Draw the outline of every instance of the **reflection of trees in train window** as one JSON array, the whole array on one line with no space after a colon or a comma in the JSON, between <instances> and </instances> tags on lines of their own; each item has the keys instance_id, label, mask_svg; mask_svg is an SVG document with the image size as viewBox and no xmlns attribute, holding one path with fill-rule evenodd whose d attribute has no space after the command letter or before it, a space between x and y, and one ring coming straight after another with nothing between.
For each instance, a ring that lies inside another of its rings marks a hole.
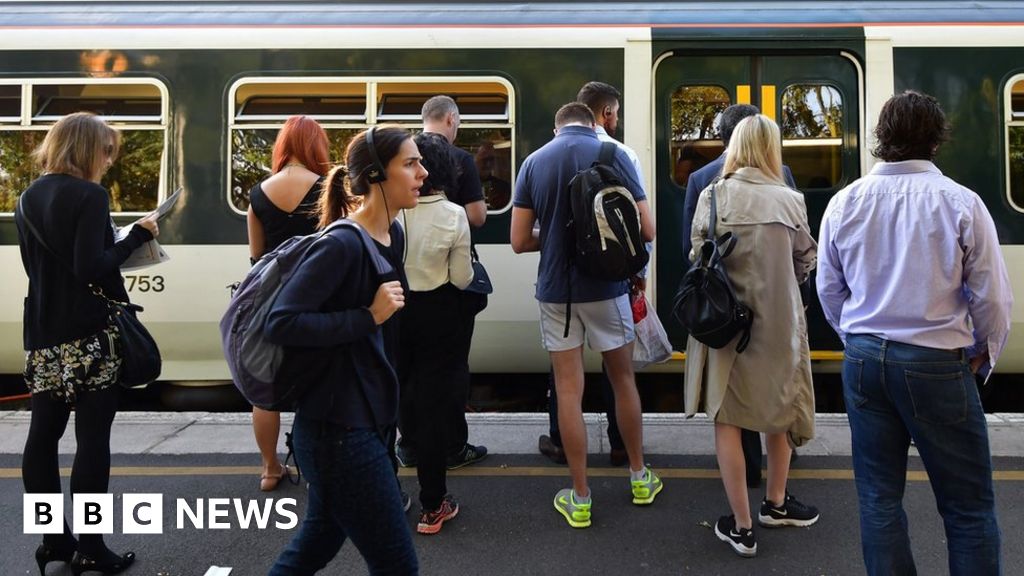
<instances>
[{"instance_id":1,"label":"reflection of trees in train window","mask_svg":"<svg viewBox=\"0 0 1024 576\"><path fill-rule=\"evenodd\" d=\"M842 180L843 106L842 95L836 87L823 84L800 84L788 86L782 94L782 110L780 121L783 139L783 160L791 169L798 188L803 189L832 189Z\"/></svg>"},{"instance_id":2,"label":"reflection of trees in train window","mask_svg":"<svg viewBox=\"0 0 1024 576\"><path fill-rule=\"evenodd\" d=\"M157 205L163 148L163 132L159 130L143 130L121 129L122 142L120 155L105 175L100 183L111 192L111 212L141 212L151 210ZM44 130L0 131L0 212L13 212L18 195L27 188L31 181L40 175L39 169L32 159L31 154L41 143L46 134Z\"/></svg>"},{"instance_id":3,"label":"reflection of trees in train window","mask_svg":"<svg viewBox=\"0 0 1024 576\"><path fill-rule=\"evenodd\" d=\"M280 128L237 128L232 131L231 188L231 202L238 210L247 211L249 204L249 194L252 187L257 183L270 175L273 145ZM329 158L332 163L343 163L345 159L345 151L349 141L361 130L356 128L330 128L325 126L329 144Z\"/></svg>"},{"instance_id":4,"label":"reflection of trees in train window","mask_svg":"<svg viewBox=\"0 0 1024 576\"><path fill-rule=\"evenodd\" d=\"M1009 143L1008 152L1009 174L1009 185L1011 197L1015 205L1024 209L1024 125L1009 127Z\"/></svg>"},{"instance_id":5,"label":"reflection of trees in train window","mask_svg":"<svg viewBox=\"0 0 1024 576\"><path fill-rule=\"evenodd\" d=\"M719 128L720 115L732 102L725 88L718 86L682 86L671 95L671 112L670 167L672 180L681 187L685 187L690 174L719 156L723 150Z\"/></svg>"},{"instance_id":6,"label":"reflection of trees in train window","mask_svg":"<svg viewBox=\"0 0 1024 576\"><path fill-rule=\"evenodd\" d=\"M463 125L458 132L455 144L473 155L480 178L488 211L500 211L506 208L511 201L512 179L512 151L511 128L489 128L467 127Z\"/></svg>"},{"instance_id":7,"label":"reflection of trees in train window","mask_svg":"<svg viewBox=\"0 0 1024 576\"><path fill-rule=\"evenodd\" d=\"M31 158L31 153L42 141L45 135L44 131L0 131L0 212L13 212L15 207L18 195L27 188L30 183L41 174L39 168Z\"/></svg>"},{"instance_id":8,"label":"reflection of trees in train window","mask_svg":"<svg viewBox=\"0 0 1024 576\"><path fill-rule=\"evenodd\" d=\"M119 156L100 183L111 192L111 212L142 212L154 209L157 204L161 171L161 159L164 147L163 132L158 130L143 130L121 129L122 138Z\"/></svg>"},{"instance_id":9,"label":"reflection of trees in train window","mask_svg":"<svg viewBox=\"0 0 1024 576\"><path fill-rule=\"evenodd\" d=\"M1007 184L1011 202L1019 210L1024 211L1024 77L1016 76L1016 81L1009 84L1007 97L1009 108L1006 120L1008 133L1007 148L1008 180Z\"/></svg>"}]
</instances>

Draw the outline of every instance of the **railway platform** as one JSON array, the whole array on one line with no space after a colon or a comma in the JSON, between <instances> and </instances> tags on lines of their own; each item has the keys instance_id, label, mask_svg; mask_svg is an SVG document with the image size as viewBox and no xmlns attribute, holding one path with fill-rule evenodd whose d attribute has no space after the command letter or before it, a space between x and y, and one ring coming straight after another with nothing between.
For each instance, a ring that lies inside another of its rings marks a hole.
<instances>
[{"instance_id":1,"label":"railway platform","mask_svg":"<svg viewBox=\"0 0 1024 576\"><path fill-rule=\"evenodd\" d=\"M609 467L603 415L588 414L591 485L594 498L594 526L573 531L552 507L553 493L569 484L567 470L537 453L537 437L547 431L546 414L470 414L470 441L488 446L491 453L484 461L450 473L449 488L462 506L459 515L436 536L413 535L424 575L689 574L863 575L847 423L843 415L818 414L816 439L802 449L791 474L790 491L821 510L821 520L811 528L758 529L758 557L742 560L714 536L711 526L728 509L713 457L713 428L706 418L663 414L645 415L645 447L648 461L665 480L665 489L650 508L631 506L626 469ZM303 482L282 485L273 493L258 492L258 459L247 414L125 412L118 415L114 425L111 486L117 514L108 544L116 550L136 550L139 560L126 574L168 576L244 576L264 574L295 531L273 525L288 518L272 513L267 528L243 528L231 505L225 505L227 528L197 527L188 517L177 527L182 502L191 510L216 498L246 503L294 499L287 507L303 517L306 493ZM0 536L0 575L36 574L33 554L39 536L22 534L21 454L30 416L26 411L0 412ZM990 414L989 418L1005 574L1024 574L1024 551L1011 543L1024 529L1024 490L1024 414ZM905 501L919 574L947 574L942 524L920 460L913 453ZM126 495L162 494L162 534L123 534L120 505ZM366 574L365 566L350 542L323 574ZM62 467L70 467L74 447L72 422L60 447ZM415 470L401 469L403 487L416 497ZM51 564L46 574L71 574L66 565ZM762 498L762 490L751 490L752 507ZM413 527L418 505L407 516ZM283 415L283 429L290 427L290 415Z\"/></svg>"}]
</instances>

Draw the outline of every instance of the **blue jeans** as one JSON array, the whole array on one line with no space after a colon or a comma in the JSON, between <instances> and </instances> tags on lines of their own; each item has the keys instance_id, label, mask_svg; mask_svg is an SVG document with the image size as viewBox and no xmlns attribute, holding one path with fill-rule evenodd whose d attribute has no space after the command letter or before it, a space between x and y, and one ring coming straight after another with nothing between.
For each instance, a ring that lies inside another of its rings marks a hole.
<instances>
[{"instance_id":1,"label":"blue jeans","mask_svg":"<svg viewBox=\"0 0 1024 576\"><path fill-rule=\"evenodd\" d=\"M913 438L927 472L945 528L950 575L1000 575L1000 535L996 520L990 452L985 417L965 353L961 350L939 350L894 342L867 335L848 335L842 377L853 450L853 462L860 507L862 549L868 575L916 575L907 528L907 516L902 506L906 477L908 449Z\"/></svg>"},{"instance_id":2,"label":"blue jeans","mask_svg":"<svg viewBox=\"0 0 1024 576\"><path fill-rule=\"evenodd\" d=\"M313 574L327 565L336 555L347 537L351 539L367 563L370 575L418 575L418 562L406 518L394 469L382 438L372 429L350 429L328 422L304 418L296 413L293 435L297 463L309 483L306 517L298 532L279 557L270 571L271 576L293 576Z\"/></svg>"}]
</instances>

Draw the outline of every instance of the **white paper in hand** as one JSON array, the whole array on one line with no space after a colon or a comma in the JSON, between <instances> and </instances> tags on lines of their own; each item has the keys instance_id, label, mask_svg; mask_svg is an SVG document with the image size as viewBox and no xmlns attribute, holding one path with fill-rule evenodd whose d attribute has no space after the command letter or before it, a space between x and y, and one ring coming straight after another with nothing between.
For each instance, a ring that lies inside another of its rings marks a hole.
<instances>
[{"instance_id":1,"label":"white paper in hand","mask_svg":"<svg viewBox=\"0 0 1024 576\"><path fill-rule=\"evenodd\" d=\"M121 266L120 271L129 271L143 268L168 261L170 258L161 246L155 240L151 240L133 251ZM120 241L126 237L132 228L132 225L117 229L116 241Z\"/></svg>"}]
</instances>

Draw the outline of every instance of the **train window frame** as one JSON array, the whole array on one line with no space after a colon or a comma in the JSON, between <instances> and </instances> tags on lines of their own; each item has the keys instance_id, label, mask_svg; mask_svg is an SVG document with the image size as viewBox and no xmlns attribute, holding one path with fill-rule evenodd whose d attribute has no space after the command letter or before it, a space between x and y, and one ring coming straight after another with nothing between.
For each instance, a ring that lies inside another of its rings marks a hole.
<instances>
[{"instance_id":1,"label":"train window frame","mask_svg":"<svg viewBox=\"0 0 1024 576\"><path fill-rule=\"evenodd\" d=\"M0 118L0 132L39 132L45 134L63 115L39 115L34 113L34 94L37 87L107 85L142 85L156 88L159 99L159 114L134 115L130 114L99 115L110 125L123 133L128 130L135 132L159 132L162 141L157 184L157 192L152 208L124 211L111 209L111 215L115 217L136 217L146 215L167 197L167 187L170 145L168 134L170 126L169 118L170 104L169 90L164 82L157 78L149 77L122 77L110 78L88 77L25 77L21 78L0 78L0 86L21 86L20 116L10 121L5 117ZM13 219L13 211L0 212L0 218Z\"/></svg>"},{"instance_id":2,"label":"train window frame","mask_svg":"<svg viewBox=\"0 0 1024 576\"><path fill-rule=\"evenodd\" d=\"M278 130L289 116L303 113L300 108L293 113L278 115L246 115L238 97L239 91L245 89L257 90L262 85L279 87L278 92L297 96L304 95L296 86L344 86L353 94L364 94L366 105L365 115L328 115L306 114L319 122L325 130L363 130L377 124L392 123L414 131L423 130L420 115L383 113L383 104L389 95L408 94L436 94L479 95L479 91L465 89L489 84L501 87L506 98L504 114L460 114L460 133L476 130L507 130L509 135L510 173L510 185L515 182L516 161L515 90L511 82L501 76L268 76L254 75L236 78L227 91L227 112L226 181L225 197L229 207L236 215L245 216L247 211L241 209L235 200L234 179L235 132L242 130ZM511 194L508 202L500 208L488 209L488 214L501 214L511 210ZM246 101L261 96L258 92L249 96ZM351 89L355 86L362 86L362 91ZM401 90L388 90L392 87L401 87ZM342 159L332 158L333 163Z\"/></svg>"},{"instance_id":3,"label":"train window frame","mask_svg":"<svg viewBox=\"0 0 1024 576\"><path fill-rule=\"evenodd\" d=\"M781 145L785 164L785 149L817 145L827 145L838 149L838 164L840 171L835 181L826 187L805 187L799 189L808 192L822 192L826 193L839 190L846 181L845 167L843 163L844 137L847 131L848 115L846 111L848 99L846 94L841 86L828 80L801 80L803 81L785 84L778 93L777 108L778 112L776 120L781 134L784 130L783 121L784 108L784 99L787 93L791 88L801 86L820 86L829 88L835 91L839 97L839 107L842 114L840 121L840 133L839 137L823 138L786 138L783 133Z\"/></svg>"},{"instance_id":4,"label":"train window frame","mask_svg":"<svg viewBox=\"0 0 1024 576\"><path fill-rule=\"evenodd\" d=\"M1014 194L1012 176L1012 165L1010 134L1014 128L1024 131L1024 102L1019 110L1014 110L1013 103L1013 92L1014 86L1020 84L1024 91L1024 72L1009 77L1004 87L1004 127L1005 189L1006 198L1011 207L1018 212L1024 213L1024 204L1018 204L1014 199ZM1024 187L1022 187L1020 196L1024 197ZM1020 162L1024 163L1024 157Z\"/></svg>"},{"instance_id":5,"label":"train window frame","mask_svg":"<svg viewBox=\"0 0 1024 576\"><path fill-rule=\"evenodd\" d=\"M727 105L717 113L712 121L713 138L697 139L686 141L692 143L694 149L723 147L722 152L708 160L704 164L692 170L687 174L687 178L708 163L713 162L724 153L724 147L722 143L719 128L722 111L734 104L738 103L728 86L718 83L706 83L683 83L676 85L669 95L669 132L672 132L671 109L675 95L684 88L712 88L720 90L726 97ZM671 184L682 190L686 189L686 183L680 184L676 178L675 172L676 166L680 159L674 159L672 144L674 135L669 136L669 159L670 171L668 178ZM702 154L701 157L708 158Z\"/></svg>"}]
</instances>

